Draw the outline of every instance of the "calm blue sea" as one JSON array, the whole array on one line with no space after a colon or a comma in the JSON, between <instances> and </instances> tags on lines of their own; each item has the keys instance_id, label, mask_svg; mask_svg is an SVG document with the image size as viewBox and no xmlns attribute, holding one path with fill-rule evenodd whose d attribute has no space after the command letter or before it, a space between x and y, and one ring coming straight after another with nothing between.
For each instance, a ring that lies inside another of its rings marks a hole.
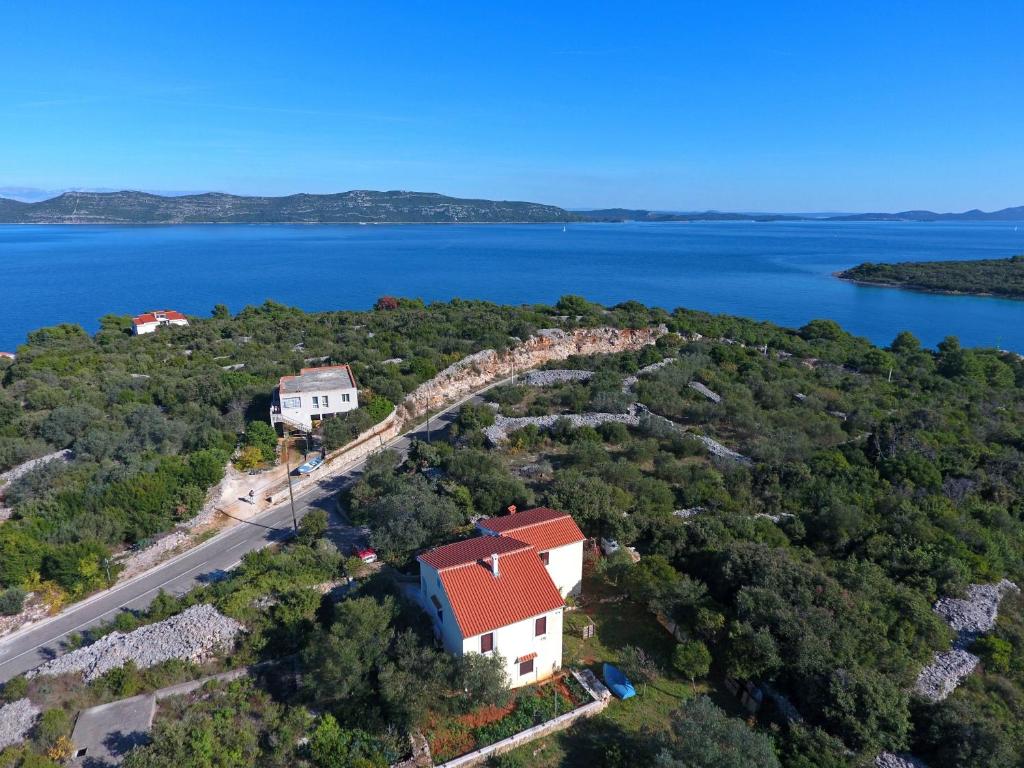
<instances>
[{"instance_id":1,"label":"calm blue sea","mask_svg":"<svg viewBox=\"0 0 1024 768\"><path fill-rule=\"evenodd\" d=\"M763 319L793 327L824 316L879 343L888 343L900 329L909 329L931 346L950 333L969 345L995 345L1024 352L1024 302L986 298L946 296L852 285L832 277L833 272L863 262L1007 257L1024 251L1024 223L741 223L699 223L570 224L563 233L562 225L422 225L383 226L219 225L146 227L64 226L0 226L0 350L13 350L33 328L70 321L95 331L100 315L168 307L205 316L215 303L226 303L234 311L269 298L311 310L368 308L383 293L441 301L454 297L486 299L506 303L552 302L564 293L577 293L607 305L630 299L671 309L680 306Z\"/></svg>"}]
</instances>

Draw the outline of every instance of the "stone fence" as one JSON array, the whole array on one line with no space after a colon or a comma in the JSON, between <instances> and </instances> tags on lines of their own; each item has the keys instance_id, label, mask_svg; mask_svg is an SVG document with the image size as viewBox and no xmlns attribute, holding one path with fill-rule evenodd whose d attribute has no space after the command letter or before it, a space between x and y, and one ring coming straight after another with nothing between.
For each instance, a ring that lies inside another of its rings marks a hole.
<instances>
[{"instance_id":1,"label":"stone fence","mask_svg":"<svg viewBox=\"0 0 1024 768\"><path fill-rule=\"evenodd\" d=\"M548 734L566 729L581 718L597 715L607 707L610 697L600 697L574 672L573 674L590 693L594 700L573 710L500 741L465 754L437 766L437 768L466 768L483 764L491 756L502 754Z\"/></svg>"}]
</instances>

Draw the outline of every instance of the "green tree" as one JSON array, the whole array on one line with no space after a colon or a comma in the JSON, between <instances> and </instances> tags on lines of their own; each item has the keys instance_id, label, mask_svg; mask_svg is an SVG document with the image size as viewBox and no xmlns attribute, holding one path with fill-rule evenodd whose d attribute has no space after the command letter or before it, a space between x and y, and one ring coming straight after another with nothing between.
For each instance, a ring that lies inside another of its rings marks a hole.
<instances>
[{"instance_id":1,"label":"green tree","mask_svg":"<svg viewBox=\"0 0 1024 768\"><path fill-rule=\"evenodd\" d=\"M780 768L771 738L753 731L741 720L729 717L705 696L699 696L685 702L672 716L670 735L663 741L654 764L658 768L764 768Z\"/></svg>"},{"instance_id":2,"label":"green tree","mask_svg":"<svg viewBox=\"0 0 1024 768\"><path fill-rule=\"evenodd\" d=\"M901 749L906 747L910 726L909 698L896 682L881 674L867 669L850 670L838 669L829 674L827 699L821 712L836 734L854 749Z\"/></svg>"},{"instance_id":3,"label":"green tree","mask_svg":"<svg viewBox=\"0 0 1024 768\"><path fill-rule=\"evenodd\" d=\"M328 514L326 510L319 509L315 509L306 514L299 522L299 542L308 546L313 545L316 541L324 536L328 528Z\"/></svg>"},{"instance_id":4,"label":"green tree","mask_svg":"<svg viewBox=\"0 0 1024 768\"><path fill-rule=\"evenodd\" d=\"M272 426L265 421L252 421L247 424L244 439L244 444L259 449L264 461L273 462L276 456L277 436Z\"/></svg>"},{"instance_id":5,"label":"green tree","mask_svg":"<svg viewBox=\"0 0 1024 768\"><path fill-rule=\"evenodd\" d=\"M680 643L673 648L672 661L673 668L685 677L689 678L692 686L696 678L704 678L710 670L711 660L710 652L704 643L696 640L689 640Z\"/></svg>"},{"instance_id":6,"label":"green tree","mask_svg":"<svg viewBox=\"0 0 1024 768\"><path fill-rule=\"evenodd\" d=\"M316 768L386 768L388 761L380 751L374 737L365 731L348 729L343 729L332 715L325 713L309 738L309 751Z\"/></svg>"},{"instance_id":7,"label":"green tree","mask_svg":"<svg viewBox=\"0 0 1024 768\"><path fill-rule=\"evenodd\" d=\"M921 350L921 344L919 340L915 335L908 331L901 331L896 336L890 346L890 350L894 353L899 355L912 354Z\"/></svg>"}]
</instances>

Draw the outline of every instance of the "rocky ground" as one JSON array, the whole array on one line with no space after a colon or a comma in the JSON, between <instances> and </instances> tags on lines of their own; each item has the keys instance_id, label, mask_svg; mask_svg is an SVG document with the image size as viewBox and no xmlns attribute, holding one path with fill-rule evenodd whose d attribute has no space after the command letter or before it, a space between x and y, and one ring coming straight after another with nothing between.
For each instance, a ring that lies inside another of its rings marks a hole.
<instances>
[{"instance_id":1,"label":"rocky ground","mask_svg":"<svg viewBox=\"0 0 1024 768\"><path fill-rule=\"evenodd\" d=\"M531 424L543 429L549 429L560 419L566 419L576 428L584 426L596 427L604 423L613 422L618 422L633 426L639 426L639 415L632 409L631 412L623 414L601 413L591 413L560 415L551 415L532 417L507 417L498 415L493 425L488 427L483 430L489 442L496 445L507 440L509 433Z\"/></svg>"},{"instance_id":2,"label":"rocky ground","mask_svg":"<svg viewBox=\"0 0 1024 768\"><path fill-rule=\"evenodd\" d=\"M27 673L27 678L39 675L54 676L69 673L81 673L87 682L94 680L108 671L131 661L140 669L150 667L172 659L177 659L201 663L218 652L230 649L243 627L236 621L221 614L210 604L195 605L167 620L142 627L129 633L115 632L105 636L93 644L58 657Z\"/></svg>"},{"instance_id":3,"label":"rocky ground","mask_svg":"<svg viewBox=\"0 0 1024 768\"><path fill-rule=\"evenodd\" d=\"M995 626L998 615L999 604L1006 593L1019 591L1018 587L1011 581L1005 579L997 584L968 586L966 598L940 598L933 608L957 633L980 634L990 632Z\"/></svg>"},{"instance_id":4,"label":"rocky ground","mask_svg":"<svg viewBox=\"0 0 1024 768\"><path fill-rule=\"evenodd\" d=\"M902 756L889 752L884 752L876 757L875 762L876 768L926 768L925 764L916 758L909 756Z\"/></svg>"},{"instance_id":5,"label":"rocky ground","mask_svg":"<svg viewBox=\"0 0 1024 768\"><path fill-rule=\"evenodd\" d=\"M960 648L936 654L933 662L922 670L915 685L915 692L931 701L941 701L948 697L956 688L975 668L980 660L977 656Z\"/></svg>"},{"instance_id":6,"label":"rocky ground","mask_svg":"<svg viewBox=\"0 0 1024 768\"><path fill-rule=\"evenodd\" d=\"M0 707L0 750L10 745L19 743L25 739L35 723L41 711L29 699L24 698Z\"/></svg>"},{"instance_id":7,"label":"rocky ground","mask_svg":"<svg viewBox=\"0 0 1024 768\"><path fill-rule=\"evenodd\" d=\"M978 657L966 650L979 635L989 632L995 627L1000 601L1005 594L1020 590L1014 583L1005 579L996 584L968 586L966 598L940 598L933 608L958 634L951 651L936 653L933 663L921 670L914 689L919 695L933 702L941 701L948 697L964 679L972 672L980 661Z\"/></svg>"},{"instance_id":8,"label":"rocky ground","mask_svg":"<svg viewBox=\"0 0 1024 768\"><path fill-rule=\"evenodd\" d=\"M521 382L526 385L539 387L550 386L566 382L581 381L589 381L595 373L586 370L558 369L556 370L541 370L531 371L521 376Z\"/></svg>"}]
</instances>

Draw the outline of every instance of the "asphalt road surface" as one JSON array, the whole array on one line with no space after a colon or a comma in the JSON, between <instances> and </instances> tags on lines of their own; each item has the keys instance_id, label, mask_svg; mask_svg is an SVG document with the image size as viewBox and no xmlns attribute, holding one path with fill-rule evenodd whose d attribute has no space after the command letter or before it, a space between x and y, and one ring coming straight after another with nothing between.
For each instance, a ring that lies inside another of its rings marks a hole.
<instances>
[{"instance_id":1,"label":"asphalt road surface","mask_svg":"<svg viewBox=\"0 0 1024 768\"><path fill-rule=\"evenodd\" d=\"M292 530L292 520L290 506L286 503L239 524L128 582L72 606L60 614L31 628L0 639L0 682L4 682L60 654L69 635L111 620L122 610L141 610L147 607L160 590L177 595L183 594L197 585L224 578L246 553L290 537ZM334 498L341 489L359 477L365 464L365 459L344 472L324 480L294 497L296 514L299 519L312 509L326 509L331 519L330 537L343 551L360 537L359 531L338 520ZM405 456L412 438L427 439L427 427L422 426L393 440L386 446ZM432 437L440 437L458 414L459 404L433 418L430 423Z\"/></svg>"}]
</instances>

